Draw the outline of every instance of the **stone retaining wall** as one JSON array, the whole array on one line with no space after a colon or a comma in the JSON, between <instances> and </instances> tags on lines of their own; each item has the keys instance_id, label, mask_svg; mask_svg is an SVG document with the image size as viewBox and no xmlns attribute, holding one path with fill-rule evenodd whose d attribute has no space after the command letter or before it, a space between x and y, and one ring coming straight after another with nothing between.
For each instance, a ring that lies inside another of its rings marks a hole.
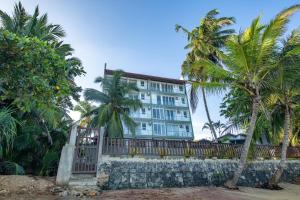
<instances>
[{"instance_id":1,"label":"stone retaining wall","mask_svg":"<svg viewBox=\"0 0 300 200\"><path fill-rule=\"evenodd\" d=\"M149 159L150 160L131 158L133 159L125 158L105 158L99 168L98 174L99 172L98 185L103 189L114 189L137 188L148 188L171 187L205 186L210 185L221 185L233 175L233 173L237 166L237 161L231 160L177 160ZM264 183L268 180L273 172L274 172L279 161L271 160L266 161L255 161L248 164L247 168L242 175L238 184L245 186L253 186ZM287 182L292 182L295 178L300 176L300 160L294 161L288 161L287 168L284 172L282 179Z\"/></svg>"}]
</instances>

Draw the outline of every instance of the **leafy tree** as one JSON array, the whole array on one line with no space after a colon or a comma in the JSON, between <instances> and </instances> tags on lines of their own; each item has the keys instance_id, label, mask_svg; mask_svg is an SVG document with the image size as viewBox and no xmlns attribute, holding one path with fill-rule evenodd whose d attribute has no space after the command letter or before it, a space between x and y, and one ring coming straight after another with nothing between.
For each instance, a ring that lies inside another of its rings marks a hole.
<instances>
[{"instance_id":1,"label":"leafy tree","mask_svg":"<svg viewBox=\"0 0 300 200\"><path fill-rule=\"evenodd\" d=\"M204 81L208 78L203 71L204 69L202 64L192 67L191 67L197 60L202 59L208 59L215 63L220 63L223 56L221 49L224 45L227 38L235 31L232 29L223 29L227 26L235 23L235 19L232 17L224 17L218 18L219 11L215 9L210 11L206 15L201 21L199 26L194 28L191 32L179 25L176 25L176 31L182 30L183 32L187 34L188 43L185 48L190 50L185 60L182 65L182 75L187 78L192 84L190 91L190 102L193 113L196 109L198 104L198 93L200 88L201 90L202 96L210 130L212 134L214 140L217 140L217 135L211 119L207 103L206 96L206 91L215 92L216 90L211 87L209 91L207 87L202 87L197 83L200 81Z\"/></svg>"},{"instance_id":2,"label":"leafy tree","mask_svg":"<svg viewBox=\"0 0 300 200\"><path fill-rule=\"evenodd\" d=\"M131 119L128 113L129 109L136 109L141 107L141 102L137 99L133 99L127 96L131 92L139 92L136 84L132 83L128 83L121 80L123 71L115 71L112 78L106 77L103 78L101 77L96 78L95 83L101 83L104 92L89 88L84 91L84 95L87 100L93 101L101 104L89 114L92 115L92 125L98 127L105 127L105 135L112 137L123 137L123 123L128 127L131 133L135 134L136 123Z\"/></svg>"},{"instance_id":3,"label":"leafy tree","mask_svg":"<svg viewBox=\"0 0 300 200\"><path fill-rule=\"evenodd\" d=\"M68 109L72 109L72 99L79 100L79 93L82 89L76 85L74 81L75 77L85 74L80 60L72 56L73 50L69 44L65 44L62 40L65 33L60 25L52 24L48 22L47 14L40 15L37 7L32 15L28 14L20 2L15 7L12 17L0 10L0 109L12 108L11 116L18 121L22 122L22 126L16 125L16 134L14 138L14 145L10 150L5 152L4 159L16 162L25 167L27 173L39 174L54 174L58 165L60 151L66 140L67 135L71 120L67 113Z\"/></svg>"},{"instance_id":4,"label":"leafy tree","mask_svg":"<svg viewBox=\"0 0 300 200\"><path fill-rule=\"evenodd\" d=\"M247 129L247 135L245 143L244 143L238 167L234 174L233 179L229 180L225 183L225 186L231 188L235 188L239 178L245 167L245 166L250 145L253 135L259 111L259 107L261 103L261 93L267 85L266 78L269 73L279 67L274 62L274 49L276 49L278 42L285 30L287 24L291 15L299 9L300 5L296 5L288 8L279 13L268 25L260 25L260 17L255 18L247 29L237 35L231 36L229 40L226 43L226 56L223 62L226 64L226 68L221 68L209 59L199 59L196 63L206 67L206 76L211 77L211 78L202 84L209 86L210 82L214 86L219 83L221 88L222 87L230 85L241 89L248 93L251 99L251 116L249 125Z\"/></svg>"}]
</instances>

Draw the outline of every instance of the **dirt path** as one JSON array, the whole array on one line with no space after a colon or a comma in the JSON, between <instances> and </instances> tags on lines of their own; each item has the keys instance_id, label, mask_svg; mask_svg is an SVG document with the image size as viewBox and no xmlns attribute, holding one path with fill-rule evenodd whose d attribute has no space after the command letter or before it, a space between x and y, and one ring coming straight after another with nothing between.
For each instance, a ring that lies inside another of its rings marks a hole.
<instances>
[{"instance_id":1,"label":"dirt path","mask_svg":"<svg viewBox=\"0 0 300 200\"><path fill-rule=\"evenodd\" d=\"M195 200L255 200L300 200L300 185L286 184L280 185L286 189L278 191L273 191L255 188L241 187L239 191L228 190L224 188L218 187L204 187L182 188L159 189L139 190L130 190L108 191L102 193L99 199L112 200L123 200L127 199L136 200L144 199L148 200L183 200L181 199Z\"/></svg>"},{"instance_id":2,"label":"dirt path","mask_svg":"<svg viewBox=\"0 0 300 200\"><path fill-rule=\"evenodd\" d=\"M104 191L97 197L92 199L107 200L162 200L182 200L186 199L191 200L262 200L300 200L300 185L297 185L284 183L280 186L284 188L284 190L276 191L245 187L241 187L239 191L235 190L230 190L220 187L202 187L180 188L149 189L145 189ZM60 197L51 193L50 190L54 185L53 180L44 178L23 176L0 176L0 200L6 200L10 199L15 200L31 200L35 199L40 200L68 200L79 199L71 196L65 197Z\"/></svg>"}]
</instances>

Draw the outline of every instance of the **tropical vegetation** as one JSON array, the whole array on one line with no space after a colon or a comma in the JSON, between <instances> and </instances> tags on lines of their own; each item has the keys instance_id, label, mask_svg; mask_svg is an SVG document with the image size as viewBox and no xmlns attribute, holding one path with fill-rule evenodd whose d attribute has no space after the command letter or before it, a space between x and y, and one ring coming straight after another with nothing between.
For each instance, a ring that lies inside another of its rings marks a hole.
<instances>
[{"instance_id":1,"label":"tropical vegetation","mask_svg":"<svg viewBox=\"0 0 300 200\"><path fill-rule=\"evenodd\" d=\"M191 84L191 87L189 95L190 99L190 104L193 112L195 112L199 101L198 94L200 89L202 96L209 127L211 131L213 140L217 141L217 134L213 124L213 121L210 116L206 95L207 92L214 93L219 91L218 88L208 86L204 87L199 84L199 82L205 82L206 80L211 78L206 75L204 66L198 65L196 67L192 67L193 64L199 60L206 59L212 62L221 66L221 61L224 56L222 49L227 39L234 31L233 29L226 29L224 28L235 23L235 19L232 17L222 17L218 18L219 11L215 9L208 12L205 17L201 20L199 26L195 27L192 31L189 31L185 28L179 25L176 25L176 31L182 30L187 36L188 42L185 48L190 50L186 57L186 58L182 65L182 75L187 78Z\"/></svg>"},{"instance_id":2,"label":"tropical vegetation","mask_svg":"<svg viewBox=\"0 0 300 200\"><path fill-rule=\"evenodd\" d=\"M105 127L105 135L109 137L123 137L124 131L124 124L128 128L134 137L136 127L137 125L134 121L129 115L130 110L135 110L141 107L141 103L139 99L132 98L128 95L130 93L139 91L136 84L122 80L123 71L115 71L112 77L100 77L96 78L95 83L100 83L103 89L103 92L90 88L86 89L84 92L85 99L89 101L93 101L97 103L101 103L97 108L91 111L88 115L92 117L91 122L91 126L96 127Z\"/></svg>"},{"instance_id":3,"label":"tropical vegetation","mask_svg":"<svg viewBox=\"0 0 300 200\"><path fill-rule=\"evenodd\" d=\"M291 79L297 80L297 73L292 72L296 69L299 71L299 65L297 61L299 50L295 31L283 46L280 46L280 42L286 30L287 25L291 16L300 8L299 4L286 9L281 12L267 24L261 24L260 17L255 18L252 22L250 26L238 34L233 34L227 37L225 44L225 53L221 58L221 65L205 57L200 57L192 62L187 68L189 72L200 70L206 78L202 79L192 77L188 77L188 81L190 81L197 85L211 89L222 90L225 88L229 89L229 93L225 98L225 102L222 104L223 114L228 116L232 122L238 125L243 124L247 135L240 158L238 167L232 179L226 182L226 186L230 188L235 188L239 178L245 167L251 142L252 142L254 132L263 132L269 129L272 123L271 113L274 117L274 110L266 106L266 99L271 98L277 102L276 106L280 104L284 106L285 120L284 124L285 136L283 142L282 153L281 170L285 159L288 136L291 107L291 99L293 99L293 104L297 102L293 96L297 97L297 88L295 84ZM274 80L279 80L277 90L275 86ZM289 87L295 88L292 95ZM270 120L270 124L265 122ZM259 121L260 126L256 126ZM278 177L280 177L280 172L278 172ZM288 73L294 73L293 76ZM278 100L283 98L283 101ZM241 100L246 103L243 104ZM188 55L192 52L192 49Z\"/></svg>"},{"instance_id":4,"label":"tropical vegetation","mask_svg":"<svg viewBox=\"0 0 300 200\"><path fill-rule=\"evenodd\" d=\"M49 175L54 174L57 168L61 149L65 142L67 137L69 127L72 121L68 114L68 110L73 108L72 100L79 100L79 93L82 89L74 83L74 78L85 73L79 59L72 56L73 50L70 45L63 42L63 38L66 34L60 25L52 24L48 22L47 14L40 15L38 6L32 15L27 12L21 3L16 3L12 16L0 11L0 98L0 135L1 159L8 163L8 161L17 163L25 168L26 173Z\"/></svg>"}]
</instances>

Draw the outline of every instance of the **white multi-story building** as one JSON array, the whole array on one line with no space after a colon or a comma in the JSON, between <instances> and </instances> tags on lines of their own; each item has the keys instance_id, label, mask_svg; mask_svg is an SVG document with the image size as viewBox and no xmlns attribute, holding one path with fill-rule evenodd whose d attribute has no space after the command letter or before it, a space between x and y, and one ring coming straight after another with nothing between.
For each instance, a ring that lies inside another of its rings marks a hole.
<instances>
[{"instance_id":1,"label":"white multi-story building","mask_svg":"<svg viewBox=\"0 0 300 200\"><path fill-rule=\"evenodd\" d=\"M133 92L128 95L133 98L140 99L143 105L141 109L129 111L130 115L137 124L135 135L136 138L145 138L178 139L183 140L181 139L193 140L194 136L193 131L189 106L186 93L185 82L186 81L180 80L133 73L124 72L123 80L136 83L139 90L139 92ZM124 138L132 138L132 134L125 126L124 131ZM113 75L114 70L105 69L104 76L108 77Z\"/></svg>"}]
</instances>

